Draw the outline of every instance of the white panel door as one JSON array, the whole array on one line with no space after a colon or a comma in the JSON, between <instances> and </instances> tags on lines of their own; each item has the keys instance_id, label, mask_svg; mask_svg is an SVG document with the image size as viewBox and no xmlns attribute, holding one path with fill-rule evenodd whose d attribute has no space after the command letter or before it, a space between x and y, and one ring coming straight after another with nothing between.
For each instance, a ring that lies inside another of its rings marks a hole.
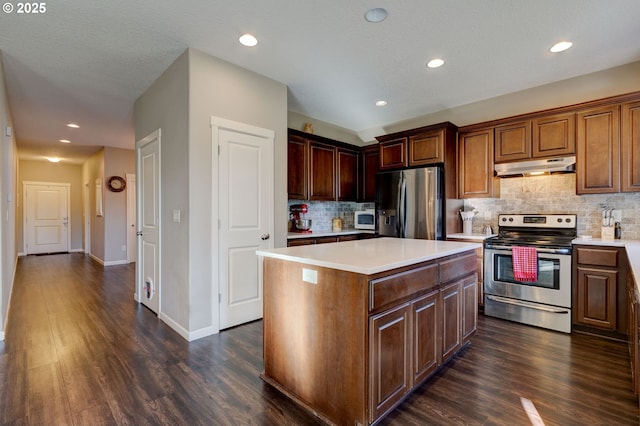
<instances>
[{"instance_id":1,"label":"white panel door","mask_svg":"<svg viewBox=\"0 0 640 426\"><path fill-rule=\"evenodd\" d=\"M137 268L137 300L142 303L155 313L159 313L161 284L160 273L160 225L161 221L160 208L160 130L157 131L136 143L136 151L137 171L136 178L138 195L137 200L138 249Z\"/></svg>"},{"instance_id":2,"label":"white panel door","mask_svg":"<svg viewBox=\"0 0 640 426\"><path fill-rule=\"evenodd\" d=\"M70 207L69 184L46 184L24 183L25 232L25 254L31 254L65 252L69 252L69 211Z\"/></svg>"},{"instance_id":3,"label":"white panel door","mask_svg":"<svg viewBox=\"0 0 640 426\"><path fill-rule=\"evenodd\" d=\"M273 145L274 135L272 131L235 123L225 127L218 128L219 160L218 186L219 194L219 250L220 328L223 329L261 318L263 305L262 272L260 259L255 253L257 249L263 249L272 247L271 235L273 231Z\"/></svg>"}]
</instances>

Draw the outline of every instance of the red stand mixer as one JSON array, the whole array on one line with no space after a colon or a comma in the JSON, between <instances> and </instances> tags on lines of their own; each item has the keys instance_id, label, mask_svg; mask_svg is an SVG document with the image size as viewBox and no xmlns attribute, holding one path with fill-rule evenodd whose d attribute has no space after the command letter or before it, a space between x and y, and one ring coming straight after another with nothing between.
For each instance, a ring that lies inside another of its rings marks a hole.
<instances>
[{"instance_id":1,"label":"red stand mixer","mask_svg":"<svg viewBox=\"0 0 640 426\"><path fill-rule=\"evenodd\" d=\"M312 233L311 229L312 221L309 219L304 219L304 214L308 213L308 208L307 204L295 204L290 206L290 214L291 226L290 231L300 233Z\"/></svg>"}]
</instances>

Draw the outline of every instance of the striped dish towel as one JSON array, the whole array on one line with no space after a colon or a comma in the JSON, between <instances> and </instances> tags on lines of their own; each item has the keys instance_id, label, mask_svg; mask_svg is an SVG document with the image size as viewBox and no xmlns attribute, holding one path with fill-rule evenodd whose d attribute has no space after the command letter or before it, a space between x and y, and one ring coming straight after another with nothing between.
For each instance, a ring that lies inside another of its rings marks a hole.
<instances>
[{"instance_id":1,"label":"striped dish towel","mask_svg":"<svg viewBox=\"0 0 640 426\"><path fill-rule=\"evenodd\" d=\"M537 251L535 247L530 247L512 246L512 258L514 277L517 280L523 282L537 282Z\"/></svg>"}]
</instances>

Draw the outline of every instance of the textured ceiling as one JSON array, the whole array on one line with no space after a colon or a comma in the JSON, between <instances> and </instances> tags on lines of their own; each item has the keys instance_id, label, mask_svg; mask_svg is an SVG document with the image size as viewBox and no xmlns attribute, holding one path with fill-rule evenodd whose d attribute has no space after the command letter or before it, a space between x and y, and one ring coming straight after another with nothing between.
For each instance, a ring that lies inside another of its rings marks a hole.
<instances>
[{"instance_id":1,"label":"textured ceiling","mask_svg":"<svg viewBox=\"0 0 640 426\"><path fill-rule=\"evenodd\" d=\"M46 3L47 12L37 15L0 13L0 43L10 104L21 158L52 153L71 160L77 147L80 160L101 146L134 148L133 103L187 47L195 48L288 85L290 110L360 133L410 118L640 60L640 1L634 0L407 0L399 1L339 0L277 0L101 1L59 0ZM385 7L390 13L384 22L371 25L362 18L370 7ZM248 49L238 44L237 38L246 31L255 34L260 44ZM551 55L547 48L565 38L575 45L564 53ZM439 56L447 62L439 69L426 69L426 61ZM70 121L78 122L82 128L75 130L63 126ZM387 107L374 107L375 100L387 99ZM73 140L69 146L56 141L62 137Z\"/></svg>"}]
</instances>

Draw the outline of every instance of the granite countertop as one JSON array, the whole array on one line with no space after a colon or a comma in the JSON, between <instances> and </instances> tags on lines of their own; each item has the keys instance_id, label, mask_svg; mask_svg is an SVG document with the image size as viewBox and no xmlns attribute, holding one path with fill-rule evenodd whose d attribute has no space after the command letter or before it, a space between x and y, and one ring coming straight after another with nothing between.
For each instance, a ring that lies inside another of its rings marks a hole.
<instances>
[{"instance_id":1,"label":"granite countertop","mask_svg":"<svg viewBox=\"0 0 640 426\"><path fill-rule=\"evenodd\" d=\"M365 234L374 234L377 232L373 230L349 229L344 229L340 231L314 231L311 233L289 232L287 235L287 239L311 238L324 237L328 237L344 235Z\"/></svg>"},{"instance_id":2,"label":"granite countertop","mask_svg":"<svg viewBox=\"0 0 640 426\"><path fill-rule=\"evenodd\" d=\"M593 245L598 246L621 247L625 248L631 272L634 278L636 294L640 299L640 241L636 240L614 239L613 240L597 238L591 238L587 239L583 238L577 238L572 241L572 244L577 245Z\"/></svg>"},{"instance_id":3,"label":"granite countertop","mask_svg":"<svg viewBox=\"0 0 640 426\"><path fill-rule=\"evenodd\" d=\"M479 243L432 240L389 238L370 239L349 241L329 244L309 245L256 251L259 256L267 257L369 275L444 257L481 247Z\"/></svg>"}]
</instances>

